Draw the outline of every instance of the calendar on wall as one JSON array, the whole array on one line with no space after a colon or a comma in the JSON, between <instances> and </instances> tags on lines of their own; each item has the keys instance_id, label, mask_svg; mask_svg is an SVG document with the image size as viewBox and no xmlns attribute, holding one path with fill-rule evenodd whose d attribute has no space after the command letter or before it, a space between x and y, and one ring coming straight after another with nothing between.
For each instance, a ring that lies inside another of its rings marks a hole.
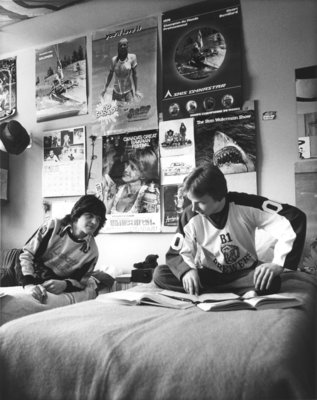
<instances>
[{"instance_id":1,"label":"calendar on wall","mask_svg":"<svg viewBox=\"0 0 317 400\"><path fill-rule=\"evenodd\" d=\"M44 137L43 156L42 183L43 197L60 197L81 195L85 194L85 155L86 151L85 136L85 126L70 128L46 132Z\"/></svg>"}]
</instances>

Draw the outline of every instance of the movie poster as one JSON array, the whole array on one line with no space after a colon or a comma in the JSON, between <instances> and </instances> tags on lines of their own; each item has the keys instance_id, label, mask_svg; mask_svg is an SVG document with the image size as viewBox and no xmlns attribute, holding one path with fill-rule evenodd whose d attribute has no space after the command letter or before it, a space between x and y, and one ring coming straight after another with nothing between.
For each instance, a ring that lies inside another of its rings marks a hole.
<instances>
[{"instance_id":1,"label":"movie poster","mask_svg":"<svg viewBox=\"0 0 317 400\"><path fill-rule=\"evenodd\" d=\"M185 208L191 203L183 193L182 184L179 185L174 185L162 186L163 195L163 199L162 212L163 213L162 220L162 231L169 232L175 232L175 228L178 223L178 219L182 213Z\"/></svg>"},{"instance_id":2,"label":"movie poster","mask_svg":"<svg viewBox=\"0 0 317 400\"><path fill-rule=\"evenodd\" d=\"M87 81L86 38L82 37L36 50L36 110L37 122L40 122L86 114L88 113L87 104Z\"/></svg>"},{"instance_id":3,"label":"movie poster","mask_svg":"<svg viewBox=\"0 0 317 400\"><path fill-rule=\"evenodd\" d=\"M16 112L16 57L12 57L14 58L9 58L0 60L0 121L1 121L13 116Z\"/></svg>"},{"instance_id":4,"label":"movie poster","mask_svg":"<svg viewBox=\"0 0 317 400\"><path fill-rule=\"evenodd\" d=\"M234 174L252 172L256 170L256 140L255 117L254 110L232 111L219 114L196 118L195 137L195 153L196 165L200 166L206 163L212 163L220 168L224 174Z\"/></svg>"},{"instance_id":5,"label":"movie poster","mask_svg":"<svg viewBox=\"0 0 317 400\"><path fill-rule=\"evenodd\" d=\"M102 125L103 134L109 134L158 129L157 105L157 94L156 90L157 84L157 18L149 18L144 20L132 22L128 24L108 28L96 32L93 36L92 49L92 65L93 69L92 84L93 95L92 108L96 118Z\"/></svg>"},{"instance_id":6,"label":"movie poster","mask_svg":"<svg viewBox=\"0 0 317 400\"><path fill-rule=\"evenodd\" d=\"M164 13L162 17L162 46L163 86L162 101L163 119L168 120L215 113L222 110L234 110L242 107L241 44L241 13L239 0L220 0L213 2L200 3Z\"/></svg>"},{"instance_id":7,"label":"movie poster","mask_svg":"<svg viewBox=\"0 0 317 400\"><path fill-rule=\"evenodd\" d=\"M156 130L139 133L119 134L103 136L103 161L102 180L97 188L97 196L105 203L107 211L107 222L102 232L160 232L160 196L159 173L158 140L158 132Z\"/></svg>"},{"instance_id":8,"label":"movie poster","mask_svg":"<svg viewBox=\"0 0 317 400\"><path fill-rule=\"evenodd\" d=\"M82 126L71 128L46 132L44 136L43 166L42 175L42 183L43 197L51 197L74 196L85 194L85 164L86 160L85 153L85 127Z\"/></svg>"}]
</instances>

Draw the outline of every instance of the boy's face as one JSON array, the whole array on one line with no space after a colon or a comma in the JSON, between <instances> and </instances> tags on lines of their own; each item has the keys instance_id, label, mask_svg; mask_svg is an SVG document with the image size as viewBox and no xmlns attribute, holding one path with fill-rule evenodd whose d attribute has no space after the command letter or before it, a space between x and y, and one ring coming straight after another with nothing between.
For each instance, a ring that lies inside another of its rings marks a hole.
<instances>
[{"instance_id":1,"label":"boy's face","mask_svg":"<svg viewBox=\"0 0 317 400\"><path fill-rule=\"evenodd\" d=\"M192 210L201 214L207 216L218 213L219 212L224 208L225 204L225 198L224 198L219 201L214 199L208 194L206 194L200 197L198 197L194 196L190 190L187 194L188 199L191 201L192 205Z\"/></svg>"},{"instance_id":2,"label":"boy's face","mask_svg":"<svg viewBox=\"0 0 317 400\"><path fill-rule=\"evenodd\" d=\"M99 226L101 221L100 217L92 213L87 212L82 214L74 224L74 233L79 237L83 237L90 234L90 235L94 235Z\"/></svg>"}]
</instances>

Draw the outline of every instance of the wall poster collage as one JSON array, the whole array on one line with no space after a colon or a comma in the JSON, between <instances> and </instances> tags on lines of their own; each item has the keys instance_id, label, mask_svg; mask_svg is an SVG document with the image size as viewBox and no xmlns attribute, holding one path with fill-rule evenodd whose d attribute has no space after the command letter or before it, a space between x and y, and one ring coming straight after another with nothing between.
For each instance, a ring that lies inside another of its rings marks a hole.
<instances>
[{"instance_id":1,"label":"wall poster collage","mask_svg":"<svg viewBox=\"0 0 317 400\"><path fill-rule=\"evenodd\" d=\"M107 222L101 233L136 232L175 232L179 215L189 202L182 192L182 182L189 172L197 166L212 162L229 177L235 175L242 186L246 176L252 174L252 182L255 186L256 143L254 110L242 110L241 57L241 20L239 0L217 0L212 5L206 2L167 12L162 15L162 90L159 108L157 103L158 21L155 17L102 29L92 34L92 122L87 128L79 127L46 133L44 138L43 197L76 196L85 193L94 194L106 204ZM37 116L39 122L87 112L86 81L86 42L82 39L51 46L37 51L37 98ZM79 139L78 133L87 139L87 144ZM65 146L65 135L69 142L69 146ZM62 85L60 93L55 86Z\"/></svg>"}]
</instances>

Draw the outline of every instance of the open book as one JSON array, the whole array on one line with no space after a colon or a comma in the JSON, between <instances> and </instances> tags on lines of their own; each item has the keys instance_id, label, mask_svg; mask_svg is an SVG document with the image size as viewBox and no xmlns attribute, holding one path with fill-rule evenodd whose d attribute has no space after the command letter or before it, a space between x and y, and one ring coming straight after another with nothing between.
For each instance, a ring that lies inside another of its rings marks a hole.
<instances>
[{"instance_id":1,"label":"open book","mask_svg":"<svg viewBox=\"0 0 317 400\"><path fill-rule=\"evenodd\" d=\"M223 311L248 309L253 310L259 309L280 308L287 308L299 306L302 304L300 300L289 295L273 294L262 296L258 296L255 291L250 291L241 296L231 293L205 293L199 296L185 294L178 292L164 290L160 294L176 299L180 299L193 302L198 307L204 311Z\"/></svg>"},{"instance_id":2,"label":"open book","mask_svg":"<svg viewBox=\"0 0 317 400\"><path fill-rule=\"evenodd\" d=\"M158 306L167 308L182 309L193 307L193 303L180 300L165 296L159 293L144 292L140 292L127 290L121 290L123 291L118 291L100 295L97 297L95 301L100 301L105 303L109 303L127 305L138 305L145 304L154 306Z\"/></svg>"}]
</instances>

